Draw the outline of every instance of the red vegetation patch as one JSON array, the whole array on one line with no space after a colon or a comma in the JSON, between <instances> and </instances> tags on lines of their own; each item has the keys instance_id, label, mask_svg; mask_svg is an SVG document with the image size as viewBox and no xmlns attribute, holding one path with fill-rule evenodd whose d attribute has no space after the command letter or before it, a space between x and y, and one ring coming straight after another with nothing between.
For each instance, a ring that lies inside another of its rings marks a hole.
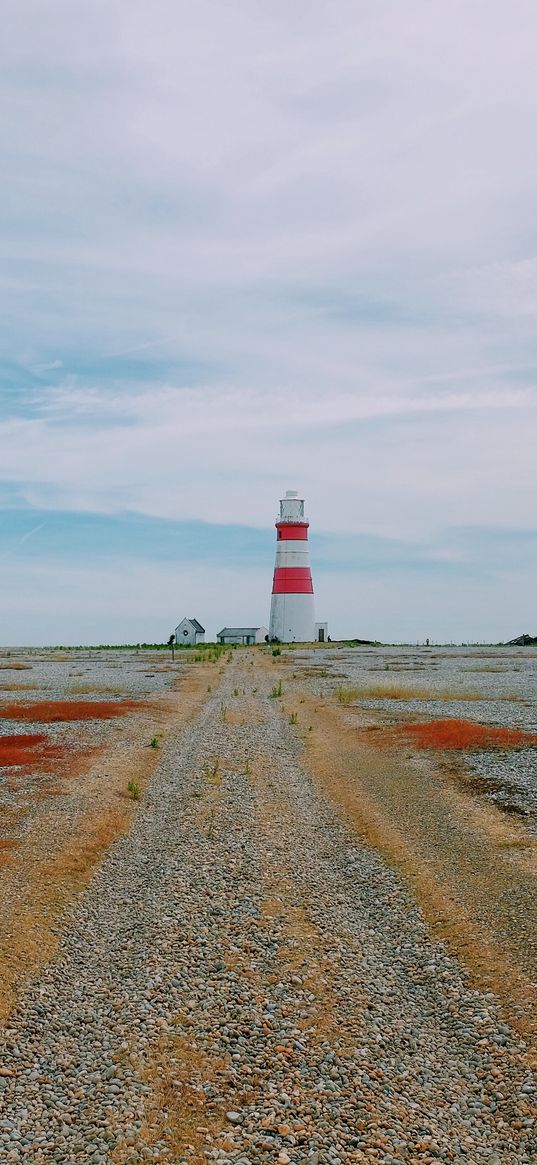
<instances>
[{"instance_id":1,"label":"red vegetation patch","mask_svg":"<svg viewBox=\"0 0 537 1165\"><path fill-rule=\"evenodd\" d=\"M0 718L39 723L47 723L96 719L106 719L123 716L140 707L140 703L133 700L111 701L89 701L67 700L65 701L44 701L5 705L0 707Z\"/></svg>"},{"instance_id":2,"label":"red vegetation patch","mask_svg":"<svg viewBox=\"0 0 537 1165\"><path fill-rule=\"evenodd\" d=\"M49 762L55 760L62 755L63 749L47 742L47 737L43 734L20 734L0 737L0 767L29 765L43 767L47 767Z\"/></svg>"},{"instance_id":3,"label":"red vegetation patch","mask_svg":"<svg viewBox=\"0 0 537 1165\"><path fill-rule=\"evenodd\" d=\"M537 747L537 735L519 730L481 724L469 720L448 718L416 723L402 724L375 735L375 742L381 737L383 743L390 744L403 740L421 749L456 750L467 750L518 747L522 746Z\"/></svg>"}]
</instances>

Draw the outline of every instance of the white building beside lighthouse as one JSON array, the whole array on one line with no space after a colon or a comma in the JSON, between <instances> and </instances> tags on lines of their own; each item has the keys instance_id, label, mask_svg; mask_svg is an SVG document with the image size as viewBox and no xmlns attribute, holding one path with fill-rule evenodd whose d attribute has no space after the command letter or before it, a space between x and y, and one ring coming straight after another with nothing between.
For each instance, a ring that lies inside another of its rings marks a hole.
<instances>
[{"instance_id":1,"label":"white building beside lighthouse","mask_svg":"<svg viewBox=\"0 0 537 1165\"><path fill-rule=\"evenodd\" d=\"M297 642L312 642L315 638L314 593L309 560L308 533L309 524L304 515L304 500L299 498L297 491L287 491L285 496L280 502L280 515L276 522L277 538L276 555L269 626L269 639L284 643Z\"/></svg>"}]
</instances>

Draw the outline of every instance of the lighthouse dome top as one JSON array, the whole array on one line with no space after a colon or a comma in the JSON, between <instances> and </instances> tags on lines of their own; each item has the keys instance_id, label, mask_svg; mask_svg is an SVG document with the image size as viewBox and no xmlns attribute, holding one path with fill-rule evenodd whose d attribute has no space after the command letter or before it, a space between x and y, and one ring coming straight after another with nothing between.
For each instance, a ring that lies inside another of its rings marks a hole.
<instances>
[{"instance_id":1,"label":"lighthouse dome top","mask_svg":"<svg viewBox=\"0 0 537 1165\"><path fill-rule=\"evenodd\" d=\"M299 498L298 491L292 490L287 490L284 498L280 499L280 514L277 522L292 523L304 523L304 500Z\"/></svg>"}]
</instances>

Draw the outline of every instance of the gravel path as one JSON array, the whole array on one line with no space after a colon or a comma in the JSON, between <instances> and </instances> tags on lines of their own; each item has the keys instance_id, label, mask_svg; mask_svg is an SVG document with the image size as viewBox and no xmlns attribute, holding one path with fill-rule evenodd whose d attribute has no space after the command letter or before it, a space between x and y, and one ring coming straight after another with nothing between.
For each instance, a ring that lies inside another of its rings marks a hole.
<instances>
[{"instance_id":1,"label":"gravel path","mask_svg":"<svg viewBox=\"0 0 537 1165\"><path fill-rule=\"evenodd\" d=\"M210 694L197 720L168 744L132 831L115 845L70 918L57 961L26 990L1 1046L0 1160L40 1163L175 1161L297 1162L462 1162L510 1165L535 1161L534 1085L525 1063L525 1046L503 1024L493 997L471 991L457 964L431 938L401 882L319 796L301 767L298 737L270 692L272 681L252 654L240 652L227 669L220 689Z\"/></svg>"}]
</instances>

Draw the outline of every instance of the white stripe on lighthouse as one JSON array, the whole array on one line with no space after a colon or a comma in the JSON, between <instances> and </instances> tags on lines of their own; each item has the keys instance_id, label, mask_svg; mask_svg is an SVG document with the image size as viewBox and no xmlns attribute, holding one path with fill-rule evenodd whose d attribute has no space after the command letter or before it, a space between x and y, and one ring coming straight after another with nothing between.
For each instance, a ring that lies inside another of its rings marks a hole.
<instances>
[{"instance_id":1,"label":"white stripe on lighthouse","mask_svg":"<svg viewBox=\"0 0 537 1165\"><path fill-rule=\"evenodd\" d=\"M309 554L307 550L304 550L304 543L294 542L291 542L277 545L275 564L276 568L297 567L309 567ZM297 549L287 549L290 547Z\"/></svg>"},{"instance_id":2,"label":"white stripe on lighthouse","mask_svg":"<svg viewBox=\"0 0 537 1165\"><path fill-rule=\"evenodd\" d=\"M299 533L301 527L307 529L307 522L304 517L304 503L295 493L289 492L280 503L280 516L277 523L278 536L276 546L275 570L269 627L269 637L284 642L312 642L314 638L314 601L309 564L309 550L307 538L297 538L295 532ZM295 537L288 538L284 535L292 530Z\"/></svg>"}]
</instances>

